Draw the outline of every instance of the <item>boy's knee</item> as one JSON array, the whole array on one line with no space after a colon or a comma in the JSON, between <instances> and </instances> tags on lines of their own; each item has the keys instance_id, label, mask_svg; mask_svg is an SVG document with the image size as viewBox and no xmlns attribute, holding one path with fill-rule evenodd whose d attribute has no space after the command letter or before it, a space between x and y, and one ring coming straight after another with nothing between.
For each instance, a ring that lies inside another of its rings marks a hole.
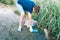
<instances>
[{"instance_id":1,"label":"boy's knee","mask_svg":"<svg viewBox=\"0 0 60 40\"><path fill-rule=\"evenodd\" d=\"M22 12L21 11L20 16L24 16L25 14L26 13Z\"/></svg>"},{"instance_id":2,"label":"boy's knee","mask_svg":"<svg viewBox=\"0 0 60 40\"><path fill-rule=\"evenodd\" d=\"M31 16L32 15L28 15L27 17L28 19L32 19Z\"/></svg>"},{"instance_id":3,"label":"boy's knee","mask_svg":"<svg viewBox=\"0 0 60 40\"><path fill-rule=\"evenodd\" d=\"M19 18L24 18L24 14L19 16L21 17Z\"/></svg>"},{"instance_id":4,"label":"boy's knee","mask_svg":"<svg viewBox=\"0 0 60 40\"><path fill-rule=\"evenodd\" d=\"M31 18L31 14L29 14L28 17Z\"/></svg>"}]
</instances>

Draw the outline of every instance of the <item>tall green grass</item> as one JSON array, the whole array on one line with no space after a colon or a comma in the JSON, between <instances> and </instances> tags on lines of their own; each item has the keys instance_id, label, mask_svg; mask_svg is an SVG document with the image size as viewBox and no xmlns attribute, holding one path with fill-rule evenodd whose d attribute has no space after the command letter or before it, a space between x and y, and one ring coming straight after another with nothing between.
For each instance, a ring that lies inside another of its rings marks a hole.
<instances>
[{"instance_id":1,"label":"tall green grass","mask_svg":"<svg viewBox=\"0 0 60 40\"><path fill-rule=\"evenodd\" d=\"M15 4L15 0L0 0L0 2L5 4L8 5L14 5Z\"/></svg>"},{"instance_id":2,"label":"tall green grass","mask_svg":"<svg viewBox=\"0 0 60 40\"><path fill-rule=\"evenodd\" d=\"M60 39L60 1L59 0L42 0L42 1L39 0L37 1L37 4L39 4L41 6L40 12L35 17L33 16L33 19L37 20L38 21L38 26L43 28L47 28L49 32L49 37L50 37L50 40L59 40ZM39 2L39 3L38 3Z\"/></svg>"}]
</instances>

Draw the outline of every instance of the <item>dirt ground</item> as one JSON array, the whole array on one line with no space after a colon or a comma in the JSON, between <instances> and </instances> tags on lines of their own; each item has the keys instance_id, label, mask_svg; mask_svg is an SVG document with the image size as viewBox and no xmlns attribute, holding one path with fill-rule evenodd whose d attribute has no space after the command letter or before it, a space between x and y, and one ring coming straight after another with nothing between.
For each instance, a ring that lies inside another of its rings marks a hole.
<instances>
[{"instance_id":1,"label":"dirt ground","mask_svg":"<svg viewBox=\"0 0 60 40\"><path fill-rule=\"evenodd\" d=\"M23 31L21 32L17 32L18 25L19 21L19 16L14 13L14 11L16 7L8 6L9 5L5 6L7 5L1 5L0 3L0 40L46 40L44 33L44 32L39 31L38 33L30 33L28 29L26 28L28 27L23 27Z\"/></svg>"}]
</instances>

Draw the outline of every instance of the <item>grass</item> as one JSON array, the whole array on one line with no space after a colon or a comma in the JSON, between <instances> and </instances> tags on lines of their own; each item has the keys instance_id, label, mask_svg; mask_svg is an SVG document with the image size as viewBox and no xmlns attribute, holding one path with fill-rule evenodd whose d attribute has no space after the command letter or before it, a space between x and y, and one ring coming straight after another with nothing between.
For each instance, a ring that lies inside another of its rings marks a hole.
<instances>
[{"instance_id":1,"label":"grass","mask_svg":"<svg viewBox=\"0 0 60 40\"><path fill-rule=\"evenodd\" d=\"M15 13L20 16L20 12L17 10L15 10Z\"/></svg>"},{"instance_id":2,"label":"grass","mask_svg":"<svg viewBox=\"0 0 60 40\"><path fill-rule=\"evenodd\" d=\"M13 0L0 0L0 2L5 4L8 5L14 5L15 3L15 1Z\"/></svg>"},{"instance_id":3,"label":"grass","mask_svg":"<svg viewBox=\"0 0 60 40\"><path fill-rule=\"evenodd\" d=\"M50 40L59 40L60 39L60 31L59 31L60 30L60 20L59 19L60 19L60 3L59 0L56 1L56 0L44 0L45 1L39 2L39 0L36 3L39 5L40 5L41 9L40 9L40 12L38 13L38 15L36 15L35 17L33 16L33 18L37 19L38 22L38 25L39 27L44 29L44 28L47 28L49 32L49 37L50 37ZM39 3L38 2L39 2Z\"/></svg>"}]
</instances>

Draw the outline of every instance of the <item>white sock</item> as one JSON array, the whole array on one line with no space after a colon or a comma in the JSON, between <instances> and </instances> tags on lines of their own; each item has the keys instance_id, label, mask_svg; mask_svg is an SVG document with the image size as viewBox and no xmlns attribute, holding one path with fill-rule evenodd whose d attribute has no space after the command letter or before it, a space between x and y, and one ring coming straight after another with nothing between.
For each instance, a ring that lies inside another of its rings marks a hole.
<instances>
[{"instance_id":1,"label":"white sock","mask_svg":"<svg viewBox=\"0 0 60 40\"><path fill-rule=\"evenodd\" d=\"M33 30L32 26L31 25L29 30L30 30L31 33Z\"/></svg>"}]
</instances>

